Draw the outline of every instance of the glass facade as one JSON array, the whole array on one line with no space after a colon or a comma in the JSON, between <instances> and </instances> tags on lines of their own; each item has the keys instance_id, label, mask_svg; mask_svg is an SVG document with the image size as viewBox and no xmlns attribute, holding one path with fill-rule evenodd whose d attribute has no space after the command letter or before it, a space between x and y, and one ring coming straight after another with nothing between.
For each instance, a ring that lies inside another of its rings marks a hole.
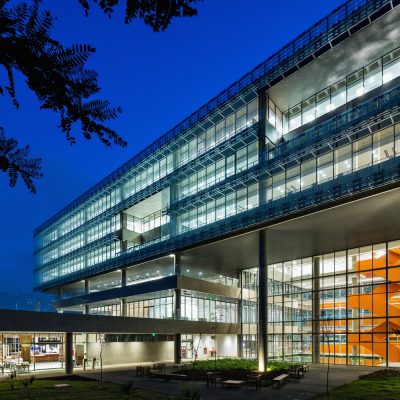
<instances>
[{"instance_id":1,"label":"glass facade","mask_svg":"<svg viewBox=\"0 0 400 400\"><path fill-rule=\"evenodd\" d=\"M181 297L181 305L179 311L179 315L174 315L174 304L175 300L173 295L163 296L128 302L128 316L143 318L179 319L183 320L200 321L204 321L234 323L238 322L238 301L233 299L226 299L202 293L198 293L185 290Z\"/></svg>"},{"instance_id":2,"label":"glass facade","mask_svg":"<svg viewBox=\"0 0 400 400\"><path fill-rule=\"evenodd\" d=\"M0 367L4 373L15 371L18 373L26 373L35 370L58 368L62 368L64 364L64 335L57 333L22 333L9 332L5 333L0 333Z\"/></svg>"},{"instance_id":3,"label":"glass facade","mask_svg":"<svg viewBox=\"0 0 400 400\"><path fill-rule=\"evenodd\" d=\"M345 205L355 199L384 194L400 180L400 48L395 48L398 39L382 45L376 40L372 55L364 54L356 65L344 59L334 76L328 67L329 51L339 31L352 36L364 20L364 32L376 19L367 17L388 2L366 1L354 8L352 2L334 12L335 18L321 21L236 84L147 148L36 230L35 235L35 288L57 292L59 308L66 312L82 312L97 315L176 320L212 323L215 334L201 335L182 332L182 358L192 359L201 355L205 358L223 354L254 358L259 355L260 296L266 295L266 325L269 360L279 360L360 365L393 365L400 361L398 308L400 255L399 242L387 236L378 243L354 249L345 249L327 254L302 254L302 259L287 260L287 253L272 259L282 261L267 266L266 293L260 292L258 264L240 260L240 265L225 265L231 254L203 254L199 246L217 246L219 241L235 238L235 243L247 250L247 235L292 215L302 215L332 207L338 200ZM294 85L291 93L282 86L273 87L311 59L321 67L318 82L306 75L307 95ZM218 323L232 324L238 335L217 337ZM137 343L138 337L108 336L109 342ZM97 336L91 344L97 350ZM326 50L325 61L318 58Z\"/></svg>"},{"instance_id":4,"label":"glass facade","mask_svg":"<svg viewBox=\"0 0 400 400\"><path fill-rule=\"evenodd\" d=\"M269 99L267 111L267 118L270 124L275 127L279 134L284 135L347 103L383 85L400 76L400 48L397 49L359 70L354 72L343 79L328 87L303 101L284 112L280 111L273 101L273 99Z\"/></svg>"},{"instance_id":5,"label":"glass facade","mask_svg":"<svg viewBox=\"0 0 400 400\"><path fill-rule=\"evenodd\" d=\"M318 256L313 259L307 258L268 266L268 331L269 357L273 359L310 362L312 358L313 346L319 342L320 362L342 364L375 366L380 365L396 365L400 360L399 326L400 322L398 305L400 296L400 241L392 241ZM313 310L318 310L318 319L313 318ZM312 340L315 335L319 336L318 342Z\"/></svg>"}]
</instances>

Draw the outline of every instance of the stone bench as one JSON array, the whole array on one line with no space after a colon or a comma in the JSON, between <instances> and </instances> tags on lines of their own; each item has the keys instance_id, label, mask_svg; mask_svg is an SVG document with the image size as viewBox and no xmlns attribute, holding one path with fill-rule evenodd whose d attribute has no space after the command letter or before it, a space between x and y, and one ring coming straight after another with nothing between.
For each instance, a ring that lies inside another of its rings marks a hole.
<instances>
[{"instance_id":1,"label":"stone bench","mask_svg":"<svg viewBox=\"0 0 400 400\"><path fill-rule=\"evenodd\" d=\"M150 377L153 378L158 378L168 380L185 380L187 379L187 375L183 374L170 373L154 372L151 371L150 373Z\"/></svg>"},{"instance_id":2,"label":"stone bench","mask_svg":"<svg viewBox=\"0 0 400 400\"><path fill-rule=\"evenodd\" d=\"M230 386L240 386L244 385L245 382L243 380L239 380L229 379L228 380L222 381L222 386L224 387L225 385Z\"/></svg>"},{"instance_id":3,"label":"stone bench","mask_svg":"<svg viewBox=\"0 0 400 400\"><path fill-rule=\"evenodd\" d=\"M283 383L289 378L289 374L282 374L276 377L272 380L272 388L276 382L277 386L282 383Z\"/></svg>"}]
</instances>

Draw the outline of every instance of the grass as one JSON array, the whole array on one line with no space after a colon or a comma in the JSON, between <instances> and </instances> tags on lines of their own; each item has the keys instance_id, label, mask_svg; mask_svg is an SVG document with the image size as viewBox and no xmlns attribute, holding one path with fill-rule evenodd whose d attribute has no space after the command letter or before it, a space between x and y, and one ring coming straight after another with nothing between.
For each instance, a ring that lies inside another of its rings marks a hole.
<instances>
[{"instance_id":1,"label":"grass","mask_svg":"<svg viewBox=\"0 0 400 400\"><path fill-rule=\"evenodd\" d=\"M329 400L375 400L379 399L390 400L398 400L400 397L400 377L391 377L389 378L361 379L334 389L329 392ZM316 400L328 399L327 395L320 395L313 398Z\"/></svg>"},{"instance_id":2,"label":"grass","mask_svg":"<svg viewBox=\"0 0 400 400\"><path fill-rule=\"evenodd\" d=\"M123 400L127 398L122 391L121 385L109 383L104 383L102 390L99 381L73 379L75 380L64 379L56 380L36 379L30 387L30 400L69 400L73 399L80 400ZM5 381L0 383L0 400L23 400L27 399L27 393L21 381L14 381L14 390L10 390L10 382ZM132 392L129 399L134 400L175 400L176 397L151 391L145 389L133 388ZM54 386L58 384L67 384L70 386L58 388Z\"/></svg>"}]
</instances>

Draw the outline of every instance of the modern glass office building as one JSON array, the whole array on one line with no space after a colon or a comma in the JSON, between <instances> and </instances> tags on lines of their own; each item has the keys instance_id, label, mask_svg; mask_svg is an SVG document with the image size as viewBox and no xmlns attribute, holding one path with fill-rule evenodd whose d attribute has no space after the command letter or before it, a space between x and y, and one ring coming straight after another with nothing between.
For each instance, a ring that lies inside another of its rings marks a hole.
<instances>
[{"instance_id":1,"label":"modern glass office building","mask_svg":"<svg viewBox=\"0 0 400 400\"><path fill-rule=\"evenodd\" d=\"M230 356L258 358L261 371L271 359L358 365L400 365L400 0L350 0L307 30L36 229L35 234L35 289L56 294L58 311L132 318L161 323L168 334L158 336L165 355L176 360ZM117 350L141 343L143 352L155 350L150 336L139 330L135 335L105 334L106 347Z\"/></svg>"}]
</instances>

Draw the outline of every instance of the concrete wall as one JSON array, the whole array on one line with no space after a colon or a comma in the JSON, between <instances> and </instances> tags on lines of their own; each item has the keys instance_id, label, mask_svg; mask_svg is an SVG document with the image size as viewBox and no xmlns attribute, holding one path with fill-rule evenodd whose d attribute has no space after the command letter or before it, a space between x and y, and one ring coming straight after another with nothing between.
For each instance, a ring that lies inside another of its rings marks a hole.
<instances>
[{"instance_id":1,"label":"concrete wall","mask_svg":"<svg viewBox=\"0 0 400 400\"><path fill-rule=\"evenodd\" d=\"M238 348L237 335L217 335L217 352L219 357L237 357L238 353L237 350Z\"/></svg>"},{"instance_id":2,"label":"concrete wall","mask_svg":"<svg viewBox=\"0 0 400 400\"><path fill-rule=\"evenodd\" d=\"M237 335L217 335L217 353L218 357L238 357L237 345L238 347ZM214 335L202 335L201 337L198 335L193 335L193 343L194 349L198 350L198 360L204 360L212 358L211 353L214 349L215 345ZM189 359L194 357L191 352L188 352ZM182 345L186 345L183 342Z\"/></svg>"},{"instance_id":3,"label":"concrete wall","mask_svg":"<svg viewBox=\"0 0 400 400\"><path fill-rule=\"evenodd\" d=\"M110 365L132 363L165 361L173 359L173 341L167 342L124 342L106 343L103 352L103 365ZM238 357L237 348L238 344L236 335L217 335L217 352L219 357ZM209 335L194 335L193 339L195 348L198 348L198 360L211 358L211 352L214 348L215 344L213 336ZM100 344L96 342L95 335L89 335L86 351L89 359L96 358L99 360L100 354ZM190 350L187 354L189 359L194 359L194 356ZM182 343L184 347L188 343ZM206 347L207 351L203 352Z\"/></svg>"},{"instance_id":4,"label":"concrete wall","mask_svg":"<svg viewBox=\"0 0 400 400\"><path fill-rule=\"evenodd\" d=\"M111 343L106 343L103 352L103 365L109 365L142 362L151 362L167 360L173 360L173 341L168 342L157 342L153 343L145 342L129 342L125 343L121 342ZM100 347L100 343L88 343L87 352L89 358L96 357L99 361Z\"/></svg>"}]
</instances>

